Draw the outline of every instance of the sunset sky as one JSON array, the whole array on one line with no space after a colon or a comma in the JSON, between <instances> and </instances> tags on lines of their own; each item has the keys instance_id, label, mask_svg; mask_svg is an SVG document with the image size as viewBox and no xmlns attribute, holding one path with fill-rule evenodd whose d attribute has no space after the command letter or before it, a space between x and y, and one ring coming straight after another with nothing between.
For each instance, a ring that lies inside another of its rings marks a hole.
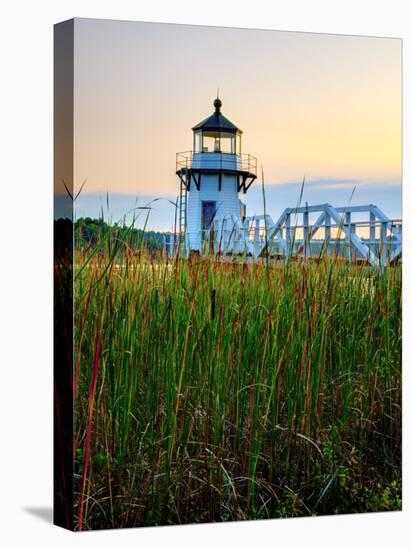
<instances>
[{"instance_id":1,"label":"sunset sky","mask_svg":"<svg viewBox=\"0 0 412 550\"><path fill-rule=\"evenodd\" d=\"M303 176L307 179L304 199L310 203L327 202L340 206L348 202L355 187L352 204L375 203L392 217L401 218L401 41L397 39L177 25L77 19L75 23L75 119L74 182L77 189L87 177L87 182L76 206L77 215L97 216L99 207L106 202L105 193L110 192L113 218L119 217L137 203L142 204L157 196L172 198L178 194L178 180L175 174L175 154L192 148L192 126L213 112L212 103L218 87L223 102L222 113L244 131L242 149L258 158L259 166L263 166L268 192L268 210L275 219L286 206L295 206ZM168 229L174 221L171 204L160 200L151 214L151 228ZM246 196L248 214L262 213L261 189L256 182Z\"/></svg>"}]
</instances>

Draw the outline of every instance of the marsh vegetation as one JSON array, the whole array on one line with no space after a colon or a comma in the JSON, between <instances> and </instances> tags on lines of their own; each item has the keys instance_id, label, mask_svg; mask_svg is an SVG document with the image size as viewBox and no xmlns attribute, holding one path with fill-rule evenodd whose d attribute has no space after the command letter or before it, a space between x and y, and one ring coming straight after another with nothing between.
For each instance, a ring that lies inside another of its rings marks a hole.
<instances>
[{"instance_id":1,"label":"marsh vegetation","mask_svg":"<svg viewBox=\"0 0 412 550\"><path fill-rule=\"evenodd\" d=\"M310 262L284 261L275 265L217 261L214 257L169 260L160 253L147 253L143 239L134 248L127 245L127 231L121 237L114 231L88 247L77 247L75 277L75 370L74 374L76 522L78 529L136 526L393 510L401 508L401 267L390 267L383 272L326 257Z\"/></svg>"}]
</instances>

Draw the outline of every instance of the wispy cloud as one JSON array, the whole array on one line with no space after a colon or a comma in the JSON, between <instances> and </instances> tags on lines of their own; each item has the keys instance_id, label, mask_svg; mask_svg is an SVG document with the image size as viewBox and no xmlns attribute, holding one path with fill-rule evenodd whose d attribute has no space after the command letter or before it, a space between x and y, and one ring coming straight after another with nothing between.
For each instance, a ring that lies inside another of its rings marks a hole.
<instances>
[{"instance_id":1,"label":"wispy cloud","mask_svg":"<svg viewBox=\"0 0 412 550\"><path fill-rule=\"evenodd\" d=\"M332 189L333 190L340 190L357 188L378 187L401 187L402 184L400 179L395 178L391 179L384 179L380 180L374 179L337 178L320 178L311 180L305 179L305 186L306 188L310 187L314 191L319 191ZM266 185L275 187L282 186L292 186L301 185L301 181L288 181L290 182L273 183L264 184Z\"/></svg>"}]
</instances>

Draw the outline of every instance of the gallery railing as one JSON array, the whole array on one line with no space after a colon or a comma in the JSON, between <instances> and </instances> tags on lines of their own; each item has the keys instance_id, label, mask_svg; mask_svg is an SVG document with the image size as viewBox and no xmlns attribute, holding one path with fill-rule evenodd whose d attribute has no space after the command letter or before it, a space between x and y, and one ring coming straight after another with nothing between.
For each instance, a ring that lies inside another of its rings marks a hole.
<instances>
[{"instance_id":1,"label":"gallery railing","mask_svg":"<svg viewBox=\"0 0 412 550\"><path fill-rule=\"evenodd\" d=\"M201 152L185 151L176 154L176 172L187 169L191 169L232 170L244 172L257 175L257 158L249 154L234 154L222 152Z\"/></svg>"}]
</instances>

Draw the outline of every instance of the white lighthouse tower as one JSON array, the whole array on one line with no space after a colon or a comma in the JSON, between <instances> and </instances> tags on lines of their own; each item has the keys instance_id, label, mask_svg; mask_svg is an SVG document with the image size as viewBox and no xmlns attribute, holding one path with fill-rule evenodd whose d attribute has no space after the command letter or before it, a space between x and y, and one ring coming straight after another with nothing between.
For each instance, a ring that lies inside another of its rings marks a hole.
<instances>
[{"instance_id":1,"label":"white lighthouse tower","mask_svg":"<svg viewBox=\"0 0 412 550\"><path fill-rule=\"evenodd\" d=\"M193 151L177 153L176 164L176 172L180 181L179 222L180 236L184 241L189 252L195 251L202 252L205 241L210 242L210 231L225 227L226 232L243 221L246 214L245 207L240 198L240 192L246 193L256 177L257 158L242 153L241 144L242 131L221 113L222 101L217 97L213 103L215 109L212 115L193 127Z\"/></svg>"}]
</instances>

